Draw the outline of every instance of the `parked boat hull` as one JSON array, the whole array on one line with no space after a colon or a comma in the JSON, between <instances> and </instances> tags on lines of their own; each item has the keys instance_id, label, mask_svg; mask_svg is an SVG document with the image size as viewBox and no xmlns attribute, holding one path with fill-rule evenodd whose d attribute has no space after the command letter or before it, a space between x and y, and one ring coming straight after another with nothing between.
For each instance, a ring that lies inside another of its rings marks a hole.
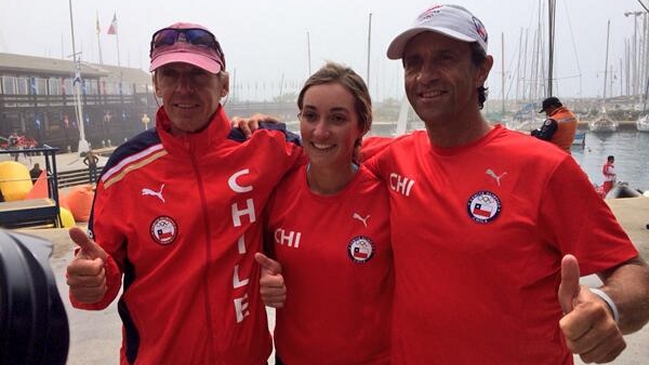
<instances>
[{"instance_id":1,"label":"parked boat hull","mask_svg":"<svg viewBox=\"0 0 649 365\"><path fill-rule=\"evenodd\" d=\"M601 117L589 123L589 130L593 132L615 132L618 127L618 122L613 120L606 116L605 117Z\"/></svg>"},{"instance_id":2,"label":"parked boat hull","mask_svg":"<svg viewBox=\"0 0 649 365\"><path fill-rule=\"evenodd\" d=\"M643 132L649 132L649 114L645 114L638 119L636 123L637 130Z\"/></svg>"}]
</instances>

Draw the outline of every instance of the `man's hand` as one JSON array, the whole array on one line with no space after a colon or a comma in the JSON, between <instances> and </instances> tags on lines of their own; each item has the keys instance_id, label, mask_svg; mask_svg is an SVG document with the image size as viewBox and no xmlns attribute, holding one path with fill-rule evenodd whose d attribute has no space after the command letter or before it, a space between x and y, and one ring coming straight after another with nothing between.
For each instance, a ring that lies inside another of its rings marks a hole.
<instances>
[{"instance_id":1,"label":"man's hand","mask_svg":"<svg viewBox=\"0 0 649 365\"><path fill-rule=\"evenodd\" d=\"M267 306L275 308L282 308L286 299L286 288L283 277L281 274L282 268L280 263L267 257L264 254L256 253L254 258L261 267L260 288L260 293L265 304Z\"/></svg>"},{"instance_id":2,"label":"man's hand","mask_svg":"<svg viewBox=\"0 0 649 365\"><path fill-rule=\"evenodd\" d=\"M586 287L582 287L579 283L580 272L577 259L571 255L566 255L563 259L561 265L561 282L558 292L558 299L565 315L559 322L560 327L565 337L568 348L573 354L579 354L582 360L587 363L603 363L612 361L627 347L621 332L614 320L606 302L594 294Z\"/></svg>"},{"instance_id":3,"label":"man's hand","mask_svg":"<svg viewBox=\"0 0 649 365\"><path fill-rule=\"evenodd\" d=\"M248 118L243 118L236 116L231 119L233 129L234 128L240 128L246 138L250 138L253 132L258 129L261 122L278 123L280 122L277 118L263 114L257 113Z\"/></svg>"},{"instance_id":4,"label":"man's hand","mask_svg":"<svg viewBox=\"0 0 649 365\"><path fill-rule=\"evenodd\" d=\"M74 300L83 303L95 303L99 301L103 298L107 291L105 265L107 254L102 248L88 237L83 230L77 227L74 227L69 230L69 236L78 246L73 259L67 267L67 283L70 289L70 294Z\"/></svg>"}]
</instances>

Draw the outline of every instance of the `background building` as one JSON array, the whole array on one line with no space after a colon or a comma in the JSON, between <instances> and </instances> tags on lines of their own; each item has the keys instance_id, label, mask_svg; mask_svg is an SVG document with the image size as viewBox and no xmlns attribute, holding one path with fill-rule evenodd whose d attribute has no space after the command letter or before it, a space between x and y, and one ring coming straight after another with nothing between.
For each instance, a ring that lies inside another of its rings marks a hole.
<instances>
[{"instance_id":1,"label":"background building","mask_svg":"<svg viewBox=\"0 0 649 365\"><path fill-rule=\"evenodd\" d=\"M85 136L93 148L108 144L119 144L125 139L143 130L142 115L147 114L153 122L157 105L153 95L150 74L140 69L85 63L81 63L80 78L75 77L75 66L74 61L0 53L0 137L7 138L10 134L15 133L34 139L39 146L45 144L65 150L69 148L76 149L79 141L79 123L83 123ZM81 88L80 98L84 115L78 119L74 91L76 81L80 82Z\"/></svg>"}]
</instances>

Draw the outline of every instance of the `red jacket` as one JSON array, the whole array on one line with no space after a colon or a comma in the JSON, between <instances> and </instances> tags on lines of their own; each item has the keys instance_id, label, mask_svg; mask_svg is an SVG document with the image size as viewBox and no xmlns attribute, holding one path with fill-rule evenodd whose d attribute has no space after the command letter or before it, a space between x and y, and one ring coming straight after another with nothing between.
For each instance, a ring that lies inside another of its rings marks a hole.
<instances>
[{"instance_id":1,"label":"red jacket","mask_svg":"<svg viewBox=\"0 0 649 365\"><path fill-rule=\"evenodd\" d=\"M123 274L124 288L119 303L119 312L123 322L123 339L120 364L214 364L259 365L265 363L271 351L271 343L264 306L259 295L259 267L253 259L254 252L261 251L262 226L261 213L273 188L302 153L296 144L287 143L285 133L260 129L249 141L234 141L229 120L220 106L209 125L203 132L177 137L167 133L170 122L163 107L157 113L156 129L143 132L118 148L107 163L98 185L89 228L95 239L107 251L107 295L99 303L88 305L73 302L74 307L95 310L107 307L118 295Z\"/></svg>"}]
</instances>

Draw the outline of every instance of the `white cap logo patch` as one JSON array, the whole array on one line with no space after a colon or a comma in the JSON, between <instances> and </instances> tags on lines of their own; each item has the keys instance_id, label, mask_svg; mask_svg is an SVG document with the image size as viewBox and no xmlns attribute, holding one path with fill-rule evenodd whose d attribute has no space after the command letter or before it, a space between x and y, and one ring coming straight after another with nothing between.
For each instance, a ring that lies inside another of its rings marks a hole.
<instances>
[{"instance_id":1,"label":"white cap logo patch","mask_svg":"<svg viewBox=\"0 0 649 365\"><path fill-rule=\"evenodd\" d=\"M375 248L374 244L370 238L363 236L358 236L353 238L348 245L348 254L350 258L353 262L360 263L365 263L372 258L374 254Z\"/></svg>"},{"instance_id":2,"label":"white cap logo patch","mask_svg":"<svg viewBox=\"0 0 649 365\"><path fill-rule=\"evenodd\" d=\"M178 231L177 225L173 219L167 216L162 216L155 219L152 223L150 227L150 235L154 241L161 245L168 245L172 243L176 240Z\"/></svg>"},{"instance_id":3,"label":"white cap logo patch","mask_svg":"<svg viewBox=\"0 0 649 365\"><path fill-rule=\"evenodd\" d=\"M500 213L502 208L500 199L493 193L488 191L481 191L476 193L469 198L467 207L470 218L478 223L485 224L490 222L496 218Z\"/></svg>"},{"instance_id":4,"label":"white cap logo patch","mask_svg":"<svg viewBox=\"0 0 649 365\"><path fill-rule=\"evenodd\" d=\"M484 25L477 17L473 16L472 19L476 28L477 33L481 38L484 42L486 45L488 42L488 35L486 29Z\"/></svg>"}]
</instances>

